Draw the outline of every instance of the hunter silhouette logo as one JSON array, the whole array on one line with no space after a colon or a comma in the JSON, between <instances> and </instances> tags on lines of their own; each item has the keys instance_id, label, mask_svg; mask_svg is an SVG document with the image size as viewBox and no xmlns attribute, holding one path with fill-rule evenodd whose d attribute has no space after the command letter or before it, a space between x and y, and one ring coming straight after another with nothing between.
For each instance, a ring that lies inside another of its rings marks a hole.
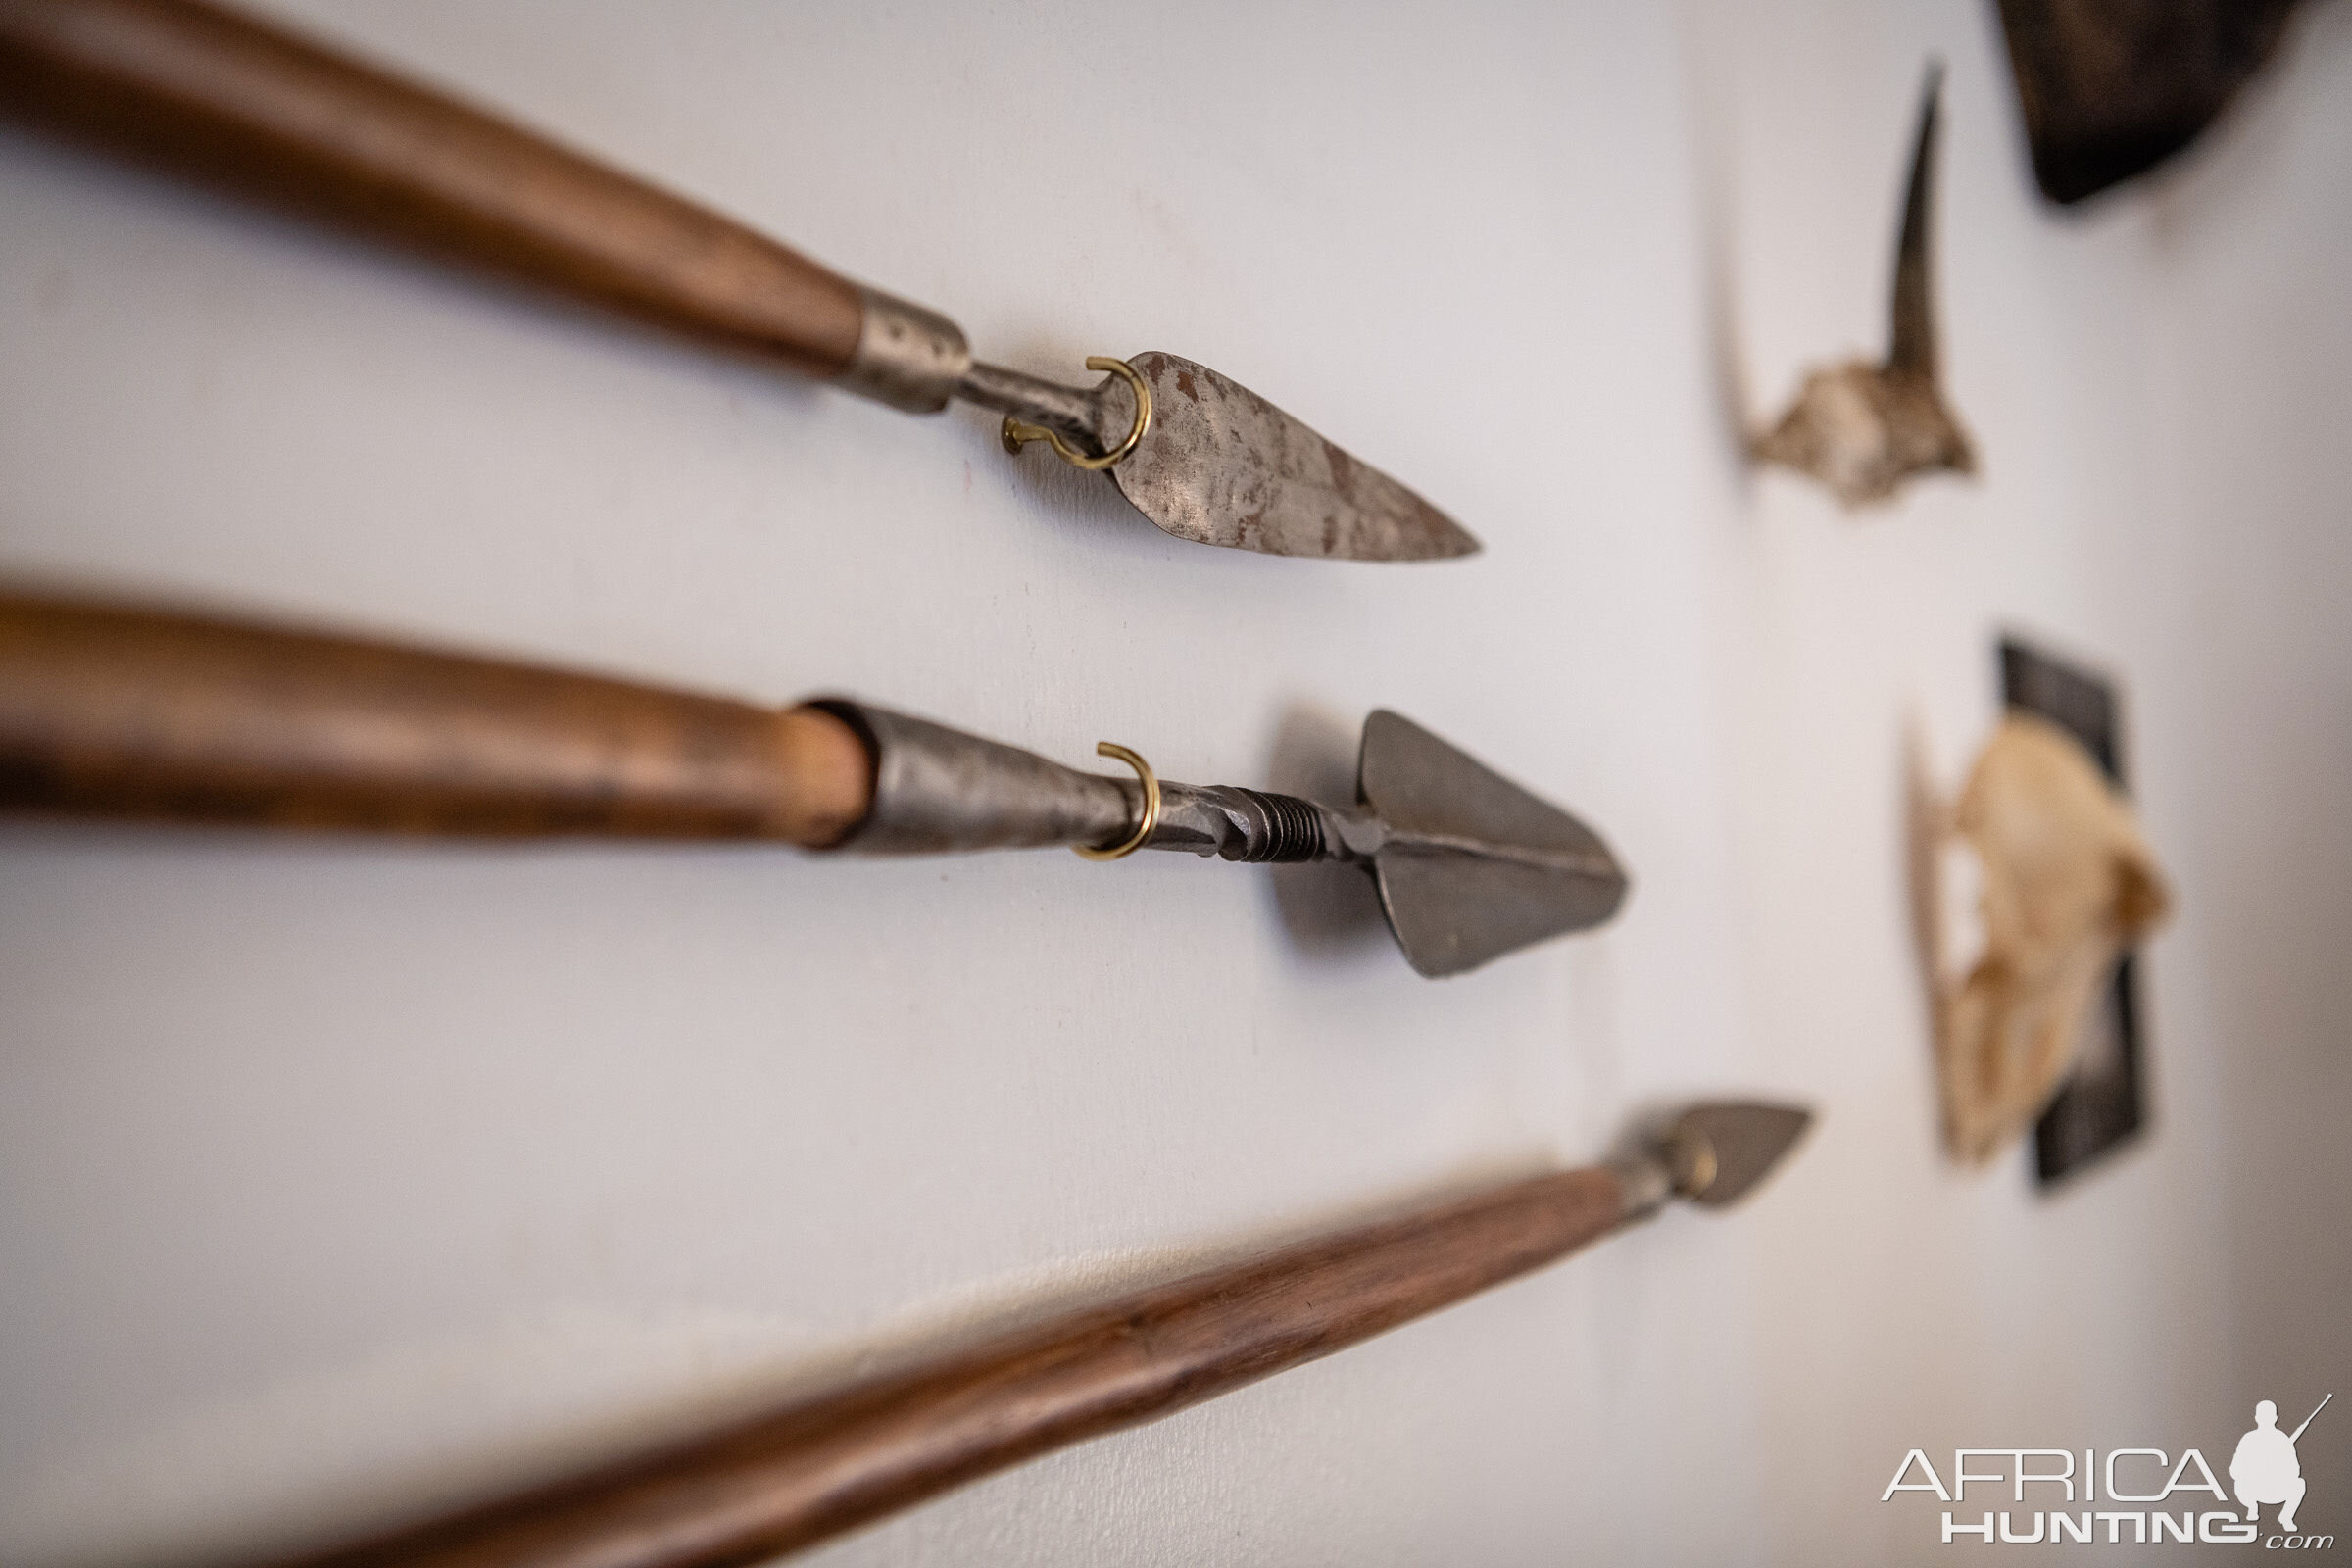
<instances>
[{"instance_id":1,"label":"hunter silhouette logo","mask_svg":"<svg viewBox=\"0 0 2352 1568\"><path fill-rule=\"evenodd\" d=\"M2276 1403L2264 1398L2255 1407L2256 1427L2240 1439L2229 1469L2247 1522L2256 1522L2261 1504L2278 1504L2278 1529L2290 1535L2297 1531L2294 1515L2306 1493L2295 1444L2333 1396L2330 1392L2291 1435L2278 1431Z\"/></svg>"},{"instance_id":2,"label":"hunter silhouette logo","mask_svg":"<svg viewBox=\"0 0 2352 1568\"><path fill-rule=\"evenodd\" d=\"M1949 1486L1923 1449L1908 1450L1881 1497L1883 1502L1908 1492L1929 1493L1947 1505L1984 1499L1987 1485L2006 1494L1999 1500L2026 1505L2030 1487L2037 1509L1985 1510L1978 1519L1950 1505L1941 1512L1940 1541L1984 1544L2088 1543L2257 1544L2269 1549L2328 1549L2336 1544L2332 1534L2301 1534L2297 1516L2308 1493L2296 1445L2333 1396L2330 1392L2291 1433L2278 1428L2277 1403L2265 1398L2254 1405L2255 1426L2238 1440L2228 1466L2229 1491L2197 1448L2183 1449L2177 1459L2160 1447L2125 1447L2107 1451L2053 1448L1967 1448L1953 1450ZM2277 1508L2273 1529L2265 1532L2258 1517L2265 1506ZM1977 1500L1967 1494L1972 1483L1980 1489Z\"/></svg>"}]
</instances>

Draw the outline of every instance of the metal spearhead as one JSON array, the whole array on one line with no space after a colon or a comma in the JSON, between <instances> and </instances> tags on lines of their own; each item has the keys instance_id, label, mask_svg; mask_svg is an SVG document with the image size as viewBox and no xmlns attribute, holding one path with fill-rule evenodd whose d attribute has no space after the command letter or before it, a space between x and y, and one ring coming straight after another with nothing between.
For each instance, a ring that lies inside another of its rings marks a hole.
<instances>
[{"instance_id":1,"label":"metal spearhead","mask_svg":"<svg viewBox=\"0 0 2352 1568\"><path fill-rule=\"evenodd\" d=\"M1621 1187L1622 1222L1629 1223L1651 1217L1675 1198L1710 1208L1731 1205L1751 1191L1782 1162L1812 1122L1812 1112L1801 1107L1755 1102L1707 1102L1691 1105L1610 1165Z\"/></svg>"},{"instance_id":2,"label":"metal spearhead","mask_svg":"<svg viewBox=\"0 0 2352 1568\"><path fill-rule=\"evenodd\" d=\"M1108 471L1126 499L1166 533L1197 542L1279 555L1381 561L1414 561L1475 554L1480 543L1461 527L1405 486L1355 459L1260 397L1204 366L1154 351L1130 362L1152 388L1153 421L1132 455Z\"/></svg>"},{"instance_id":3,"label":"metal spearhead","mask_svg":"<svg viewBox=\"0 0 2352 1568\"><path fill-rule=\"evenodd\" d=\"M865 817L840 847L854 853L905 854L1067 845L1094 858L1115 858L1141 849L1176 850L1241 862L1344 861L1371 873L1389 925L1407 960L1425 977L1452 976L1547 938L1597 925L1616 911L1629 888L1626 872L1593 830L1396 713L1377 710L1365 722L1359 760L1358 804L1350 809L1236 786L1197 786L1158 779L1139 756L1106 744L1102 750L1137 768L1135 780L1076 772L1033 754L863 705L833 700L819 705L853 724L874 760L872 800Z\"/></svg>"},{"instance_id":4,"label":"metal spearhead","mask_svg":"<svg viewBox=\"0 0 2352 1568\"><path fill-rule=\"evenodd\" d=\"M1406 562L1470 554L1478 543L1439 511L1243 388L1191 362L1160 354L1086 363L1115 375L1091 389L1068 386L975 361L961 327L936 310L858 284L746 225L370 65L204 0L0 0L0 113L449 260L457 260L806 374L908 413L936 413L960 398L1004 414L1004 440L1012 451L1039 440L1081 468L1109 472L1125 497L1159 528L1186 539L1281 555Z\"/></svg>"},{"instance_id":5,"label":"metal spearhead","mask_svg":"<svg viewBox=\"0 0 2352 1568\"><path fill-rule=\"evenodd\" d=\"M1751 1102L1715 1102L1691 1106L1675 1120L1665 1138L1663 1152L1675 1196L1707 1207L1727 1206L1743 1197L1773 1171L1809 1127L1813 1113L1801 1107Z\"/></svg>"},{"instance_id":6,"label":"metal spearhead","mask_svg":"<svg viewBox=\"0 0 2352 1568\"><path fill-rule=\"evenodd\" d=\"M1378 710L1365 720L1359 763L1358 796L1385 830L1370 858L1385 914L1410 964L1426 977L1449 977L1544 939L1599 924L1616 912L1630 880L1598 836L1583 822L1526 791L1399 714Z\"/></svg>"},{"instance_id":7,"label":"metal spearhead","mask_svg":"<svg viewBox=\"0 0 2352 1568\"><path fill-rule=\"evenodd\" d=\"M1154 350L1128 361L1089 359L1089 367L1114 372L1092 390L1066 388L985 364L970 365L956 395L1006 413L1004 443L1013 452L1040 440L1076 466L1106 471L1125 499L1162 531L1195 542L1287 556L1376 561L1416 561L1464 556L1481 549L1476 538L1410 489L1362 463L1253 392L1195 362Z\"/></svg>"}]
</instances>

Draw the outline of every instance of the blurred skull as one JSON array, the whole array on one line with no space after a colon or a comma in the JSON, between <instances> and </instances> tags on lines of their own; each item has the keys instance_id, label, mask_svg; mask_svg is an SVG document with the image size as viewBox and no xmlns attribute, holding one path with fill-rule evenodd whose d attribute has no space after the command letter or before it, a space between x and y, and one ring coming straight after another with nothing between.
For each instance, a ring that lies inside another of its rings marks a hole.
<instances>
[{"instance_id":1,"label":"blurred skull","mask_svg":"<svg viewBox=\"0 0 2352 1568\"><path fill-rule=\"evenodd\" d=\"M2048 721L2015 712L2005 718L1974 765L1964 791L1940 829L1975 858L1981 888L1982 951L1963 975L1939 965L1935 976L1935 1020L1946 1140L1956 1158L1981 1163L2011 1143L2041 1113L2073 1068L2087 1018L2118 956L2168 913L2169 892L2130 809L2076 739Z\"/></svg>"}]
</instances>

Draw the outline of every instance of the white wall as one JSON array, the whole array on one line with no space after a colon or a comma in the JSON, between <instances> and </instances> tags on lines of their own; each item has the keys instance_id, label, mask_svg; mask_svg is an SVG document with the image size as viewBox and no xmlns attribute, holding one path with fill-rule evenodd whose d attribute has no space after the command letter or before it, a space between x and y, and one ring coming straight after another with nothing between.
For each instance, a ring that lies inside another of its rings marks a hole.
<instances>
[{"instance_id":1,"label":"white wall","mask_svg":"<svg viewBox=\"0 0 2352 1568\"><path fill-rule=\"evenodd\" d=\"M1844 1114L1754 1224L1761 1297L1758 1400L1799 1438L1771 1451L1767 1475L1782 1543L1829 1526L1887 1561L1924 1557L1918 1510L1868 1508L1909 1446L2196 1446L2219 1468L2261 1396L2300 1414L2352 1380L2352 1253L2331 1215L2352 1198L2352 1161L2335 1127L2352 1098L2344 1053L2352 843L2336 821L2352 795L2352 649L2337 607L2352 576L2344 424L2351 385L2352 13L2320 7L2278 70L2189 159L2139 193L2059 217L2032 201L1990 8L1949 7L1923 16L1790 6L1706 11L1690 30L1727 360L1761 399L1785 396L1800 364L1834 343L1878 346L1884 207L1907 154L1878 127L1905 122L1930 49L1949 59L1940 283L1954 394L1984 454L1984 482L1921 491L1896 516L1854 530L1800 482L1722 476L1714 531L1743 915L1760 1055ZM2042 1200L2014 1167L1975 1179L1939 1165L1926 1142L1927 1062L1902 915L1899 733L1917 723L1955 776L1994 699L1990 642L2011 627L2110 669L2124 682L2130 766L2149 832L2175 881L2180 912L2143 966L2155 1105L2152 1136L2107 1168ZM2352 1436L2320 1432L2302 1446L2316 1526L2352 1522Z\"/></svg>"},{"instance_id":2,"label":"white wall","mask_svg":"<svg viewBox=\"0 0 2352 1568\"><path fill-rule=\"evenodd\" d=\"M582 664L773 701L845 688L1077 761L1107 736L1182 778L1294 785L1339 770L1366 709L1407 711L1597 823L1638 879L1617 924L1440 985L1409 973L1348 882L1149 857L1103 868L1062 855L840 864L761 849L454 848L16 824L0 830L0 1558L40 1565L204 1561L381 1521L874 1364L920 1342L1400 1198L1602 1150L1630 1114L1723 1088L1803 1095L1827 1119L1787 1179L1738 1218L1682 1215L1343 1357L974 1488L820 1553L823 1562L1791 1562L1932 1557L1933 1519L1875 1500L1907 1446L2230 1445L2253 1398L2351 1389L2342 954L2352 923L2352 641L2345 638L2352 13L2322 7L2278 75L2176 176L2083 217L2052 217L2030 192L1990 13L1974 5L1146 11L291 0L271 7L701 195L856 274L953 311L985 355L1039 372L1157 346L1223 368L1456 512L1490 547L1473 563L1382 570L1206 551L1157 536L1097 482L1002 453L976 411L922 422L371 253L25 138L0 135L0 568L13 578L260 612ZM2060 1196L1941 1162L1899 872L1899 748L1915 722L1954 767L1993 710L1990 637L2014 624L2125 678L2135 780L2182 912L2150 954L2154 1134ZM1913 92L1930 49L1950 60L1941 280L1955 391L1988 469L1856 524L1797 479L1744 473L1731 436L1824 354L1874 348ZM2305 1441L2311 1524L2352 1526L2352 1424Z\"/></svg>"}]
</instances>

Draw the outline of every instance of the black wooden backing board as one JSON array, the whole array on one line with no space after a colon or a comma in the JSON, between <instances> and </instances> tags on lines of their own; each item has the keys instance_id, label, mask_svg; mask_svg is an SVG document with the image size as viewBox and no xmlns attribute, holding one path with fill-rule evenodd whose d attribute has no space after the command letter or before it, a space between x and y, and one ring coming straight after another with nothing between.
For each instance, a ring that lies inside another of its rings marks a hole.
<instances>
[{"instance_id":1,"label":"black wooden backing board","mask_svg":"<svg viewBox=\"0 0 2352 1568\"><path fill-rule=\"evenodd\" d=\"M2080 1063L2034 1127L2035 1169L2039 1184L2046 1188L2105 1155L2142 1132L2147 1120L2147 1093L2134 957L2128 954L2117 963L2103 1004L2086 1022ZM2080 739L2119 790L2127 787L2122 770L2119 703L2112 683L2041 652L2015 638L2003 637L1998 649L2005 705L2050 720Z\"/></svg>"}]
</instances>

